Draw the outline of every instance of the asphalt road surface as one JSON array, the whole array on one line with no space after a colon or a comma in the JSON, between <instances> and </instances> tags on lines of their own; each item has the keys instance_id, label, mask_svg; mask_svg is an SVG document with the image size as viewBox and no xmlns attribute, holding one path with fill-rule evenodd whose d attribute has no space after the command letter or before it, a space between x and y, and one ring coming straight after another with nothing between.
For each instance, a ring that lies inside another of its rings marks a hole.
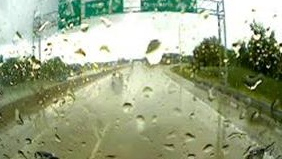
<instances>
[{"instance_id":1,"label":"asphalt road surface","mask_svg":"<svg viewBox=\"0 0 282 159\"><path fill-rule=\"evenodd\" d=\"M79 90L64 97L54 99L53 103L49 106L27 117L19 116L20 112L15 111L15 118L14 125L4 130L0 130L0 158L24 158L31 159L35 157L39 158L45 152L46 158L50 158L55 156L61 159L109 159L113 158L122 159L191 159L195 158L200 159L213 158L240 159L246 157L246 152L251 145L256 145L255 141L251 139L250 135L245 133L217 113L217 111L191 93L169 77L161 67L154 67L150 68L145 66L140 63L128 68L122 70L114 76L108 75Z\"/></svg>"}]
</instances>

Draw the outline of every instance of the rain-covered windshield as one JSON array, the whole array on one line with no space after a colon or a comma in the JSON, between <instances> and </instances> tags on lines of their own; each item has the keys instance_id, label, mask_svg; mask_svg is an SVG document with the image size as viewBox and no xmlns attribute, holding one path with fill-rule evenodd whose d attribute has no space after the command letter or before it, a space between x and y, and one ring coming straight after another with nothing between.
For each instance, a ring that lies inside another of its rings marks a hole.
<instances>
[{"instance_id":1,"label":"rain-covered windshield","mask_svg":"<svg viewBox=\"0 0 282 159\"><path fill-rule=\"evenodd\" d=\"M282 18L282 12L278 0L261 1L257 0L1 0L0 5L0 158L7 159L208 159L282 159Z\"/></svg>"}]
</instances>

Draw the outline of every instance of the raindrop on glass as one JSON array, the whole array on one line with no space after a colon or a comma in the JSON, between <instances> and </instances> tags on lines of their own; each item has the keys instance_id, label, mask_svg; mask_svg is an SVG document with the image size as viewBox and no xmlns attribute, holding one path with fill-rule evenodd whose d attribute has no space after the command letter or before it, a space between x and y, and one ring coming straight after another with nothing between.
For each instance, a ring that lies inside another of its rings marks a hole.
<instances>
[{"instance_id":1,"label":"raindrop on glass","mask_svg":"<svg viewBox=\"0 0 282 159\"><path fill-rule=\"evenodd\" d=\"M188 131L185 135L185 142L190 142L194 140L195 140L196 137L194 137L196 136L190 133Z\"/></svg>"},{"instance_id":2,"label":"raindrop on glass","mask_svg":"<svg viewBox=\"0 0 282 159\"><path fill-rule=\"evenodd\" d=\"M215 99L214 92L214 88L213 87L209 89L208 92L208 98L211 102L212 101Z\"/></svg>"},{"instance_id":3,"label":"raindrop on glass","mask_svg":"<svg viewBox=\"0 0 282 159\"><path fill-rule=\"evenodd\" d=\"M99 50L101 51L99 52L106 53L110 53L110 50L108 46L106 45L102 45Z\"/></svg>"},{"instance_id":4,"label":"raindrop on glass","mask_svg":"<svg viewBox=\"0 0 282 159\"><path fill-rule=\"evenodd\" d=\"M171 131L171 133L170 131L166 137L166 139L171 139L176 138L176 132L175 131Z\"/></svg>"},{"instance_id":5,"label":"raindrop on glass","mask_svg":"<svg viewBox=\"0 0 282 159\"><path fill-rule=\"evenodd\" d=\"M87 32L89 28L89 24L83 23L82 23L80 27L82 28L80 28L82 32Z\"/></svg>"},{"instance_id":6,"label":"raindrop on glass","mask_svg":"<svg viewBox=\"0 0 282 159\"><path fill-rule=\"evenodd\" d=\"M54 156L54 154L49 152L43 151L38 151L34 153L34 157L37 159L60 159L58 157Z\"/></svg>"},{"instance_id":7,"label":"raindrop on glass","mask_svg":"<svg viewBox=\"0 0 282 159\"><path fill-rule=\"evenodd\" d=\"M31 144L32 143L32 139L30 138L25 138L25 143L27 144Z\"/></svg>"},{"instance_id":8,"label":"raindrop on glass","mask_svg":"<svg viewBox=\"0 0 282 159\"><path fill-rule=\"evenodd\" d=\"M155 124L157 123L157 115L153 115L152 118L152 123Z\"/></svg>"},{"instance_id":9,"label":"raindrop on glass","mask_svg":"<svg viewBox=\"0 0 282 159\"><path fill-rule=\"evenodd\" d=\"M226 144L222 146L222 150L224 153L224 154L228 153L229 147L229 146L230 145Z\"/></svg>"},{"instance_id":10,"label":"raindrop on glass","mask_svg":"<svg viewBox=\"0 0 282 159\"><path fill-rule=\"evenodd\" d=\"M136 117L136 121L137 127L138 132L142 132L145 128L145 119L143 115L139 115Z\"/></svg>"},{"instance_id":11,"label":"raindrop on glass","mask_svg":"<svg viewBox=\"0 0 282 159\"><path fill-rule=\"evenodd\" d=\"M215 156L214 152L213 154L212 152L209 156L212 158Z\"/></svg>"},{"instance_id":12,"label":"raindrop on glass","mask_svg":"<svg viewBox=\"0 0 282 159\"><path fill-rule=\"evenodd\" d=\"M104 156L107 158L114 159L118 157L115 155L108 155Z\"/></svg>"},{"instance_id":13,"label":"raindrop on glass","mask_svg":"<svg viewBox=\"0 0 282 159\"><path fill-rule=\"evenodd\" d=\"M85 147L86 146L86 142L84 141L82 142L81 143L82 147Z\"/></svg>"},{"instance_id":14,"label":"raindrop on glass","mask_svg":"<svg viewBox=\"0 0 282 159\"><path fill-rule=\"evenodd\" d=\"M147 86L143 88L142 92L144 93L148 93L153 91L153 89L151 87Z\"/></svg>"},{"instance_id":15,"label":"raindrop on glass","mask_svg":"<svg viewBox=\"0 0 282 159\"><path fill-rule=\"evenodd\" d=\"M176 86L171 83L170 85L169 83L168 90L168 94L172 94L176 92L177 92Z\"/></svg>"},{"instance_id":16,"label":"raindrop on glass","mask_svg":"<svg viewBox=\"0 0 282 159\"><path fill-rule=\"evenodd\" d=\"M22 150L18 150L18 155L23 158L27 159L26 155L25 154Z\"/></svg>"},{"instance_id":17,"label":"raindrop on glass","mask_svg":"<svg viewBox=\"0 0 282 159\"><path fill-rule=\"evenodd\" d=\"M183 111L179 108L177 107L173 109L174 114L178 116L180 116L182 112Z\"/></svg>"},{"instance_id":18,"label":"raindrop on glass","mask_svg":"<svg viewBox=\"0 0 282 159\"><path fill-rule=\"evenodd\" d=\"M130 113L133 109L133 105L130 103L127 102L123 104L123 109L124 113Z\"/></svg>"},{"instance_id":19,"label":"raindrop on glass","mask_svg":"<svg viewBox=\"0 0 282 159\"><path fill-rule=\"evenodd\" d=\"M244 80L244 84L248 89L253 91L254 90L263 82L262 79L262 74L258 74L257 76L246 76Z\"/></svg>"},{"instance_id":20,"label":"raindrop on glass","mask_svg":"<svg viewBox=\"0 0 282 159\"><path fill-rule=\"evenodd\" d=\"M195 112L191 112L189 115L189 116L191 119L195 118Z\"/></svg>"},{"instance_id":21,"label":"raindrop on glass","mask_svg":"<svg viewBox=\"0 0 282 159\"><path fill-rule=\"evenodd\" d=\"M42 141L37 144L40 146L44 146L46 144L44 143L46 142Z\"/></svg>"},{"instance_id":22,"label":"raindrop on glass","mask_svg":"<svg viewBox=\"0 0 282 159\"><path fill-rule=\"evenodd\" d=\"M194 154L188 154L187 157L187 159L195 159L196 157L196 155Z\"/></svg>"},{"instance_id":23,"label":"raindrop on glass","mask_svg":"<svg viewBox=\"0 0 282 159\"><path fill-rule=\"evenodd\" d=\"M17 123L17 124L22 125L24 124L24 122L20 113L18 109L15 109L15 119Z\"/></svg>"},{"instance_id":24,"label":"raindrop on glass","mask_svg":"<svg viewBox=\"0 0 282 159\"><path fill-rule=\"evenodd\" d=\"M203 10L205 11L200 12L200 17L204 19L207 19L208 18L210 14L208 10Z\"/></svg>"},{"instance_id":25,"label":"raindrop on glass","mask_svg":"<svg viewBox=\"0 0 282 159\"><path fill-rule=\"evenodd\" d=\"M59 135L57 134L55 134L55 141L57 142L61 142L61 139Z\"/></svg>"},{"instance_id":26,"label":"raindrop on glass","mask_svg":"<svg viewBox=\"0 0 282 159\"><path fill-rule=\"evenodd\" d=\"M8 155L7 154L3 154L4 159L10 159L12 158Z\"/></svg>"},{"instance_id":27,"label":"raindrop on glass","mask_svg":"<svg viewBox=\"0 0 282 159\"><path fill-rule=\"evenodd\" d=\"M167 144L164 144L164 147L166 150L173 151L175 150L175 145L171 143Z\"/></svg>"},{"instance_id":28,"label":"raindrop on glass","mask_svg":"<svg viewBox=\"0 0 282 159\"><path fill-rule=\"evenodd\" d=\"M261 34L254 34L252 37L253 39L257 41L260 40L261 36Z\"/></svg>"},{"instance_id":29,"label":"raindrop on glass","mask_svg":"<svg viewBox=\"0 0 282 159\"><path fill-rule=\"evenodd\" d=\"M206 153L208 153L212 151L214 147L213 146L212 144L208 144L204 146L202 150Z\"/></svg>"}]
</instances>

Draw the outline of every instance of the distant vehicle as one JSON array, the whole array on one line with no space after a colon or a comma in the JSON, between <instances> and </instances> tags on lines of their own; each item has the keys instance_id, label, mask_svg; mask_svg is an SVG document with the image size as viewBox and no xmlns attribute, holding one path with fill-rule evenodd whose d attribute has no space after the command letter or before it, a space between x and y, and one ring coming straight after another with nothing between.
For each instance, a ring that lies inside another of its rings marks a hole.
<instances>
[{"instance_id":1,"label":"distant vehicle","mask_svg":"<svg viewBox=\"0 0 282 159\"><path fill-rule=\"evenodd\" d=\"M117 71L113 73L112 76L112 80L111 85L113 90L117 92L120 92L122 90L123 82L123 74L120 72Z\"/></svg>"}]
</instances>

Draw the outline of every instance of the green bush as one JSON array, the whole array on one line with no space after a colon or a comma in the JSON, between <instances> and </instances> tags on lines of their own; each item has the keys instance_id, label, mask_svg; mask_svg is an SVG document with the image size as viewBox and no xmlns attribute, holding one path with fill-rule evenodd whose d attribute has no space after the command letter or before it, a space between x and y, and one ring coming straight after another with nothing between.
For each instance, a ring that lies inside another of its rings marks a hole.
<instances>
[{"instance_id":1,"label":"green bush","mask_svg":"<svg viewBox=\"0 0 282 159\"><path fill-rule=\"evenodd\" d=\"M272 77L276 77L278 72L280 68L281 59L281 55L279 45L276 40L274 31L270 31L270 28L265 29L262 25L255 22L253 22L250 26L253 33L253 35L250 40L248 44L249 56L249 62L251 65L252 69L256 71Z\"/></svg>"},{"instance_id":2,"label":"green bush","mask_svg":"<svg viewBox=\"0 0 282 159\"><path fill-rule=\"evenodd\" d=\"M199 44L201 45L196 46L193 52L195 60L195 64L199 67L216 66L223 66L223 62L225 54L225 47L222 45L221 45L219 40L215 37L209 37L211 38L206 38Z\"/></svg>"},{"instance_id":3,"label":"green bush","mask_svg":"<svg viewBox=\"0 0 282 159\"><path fill-rule=\"evenodd\" d=\"M29 57L25 58L12 58L8 59L4 62L0 68L0 82L2 85L9 86L17 85L17 84L30 80L34 80L38 78L39 68L40 68L40 62L38 61L33 57ZM34 66L38 65L39 65L39 67L37 66L37 68Z\"/></svg>"},{"instance_id":4,"label":"green bush","mask_svg":"<svg viewBox=\"0 0 282 159\"><path fill-rule=\"evenodd\" d=\"M59 57L56 57L49 60L42 64L40 71L40 77L45 80L58 81L62 81L68 79L66 78L70 76L70 67L62 61Z\"/></svg>"}]
</instances>

